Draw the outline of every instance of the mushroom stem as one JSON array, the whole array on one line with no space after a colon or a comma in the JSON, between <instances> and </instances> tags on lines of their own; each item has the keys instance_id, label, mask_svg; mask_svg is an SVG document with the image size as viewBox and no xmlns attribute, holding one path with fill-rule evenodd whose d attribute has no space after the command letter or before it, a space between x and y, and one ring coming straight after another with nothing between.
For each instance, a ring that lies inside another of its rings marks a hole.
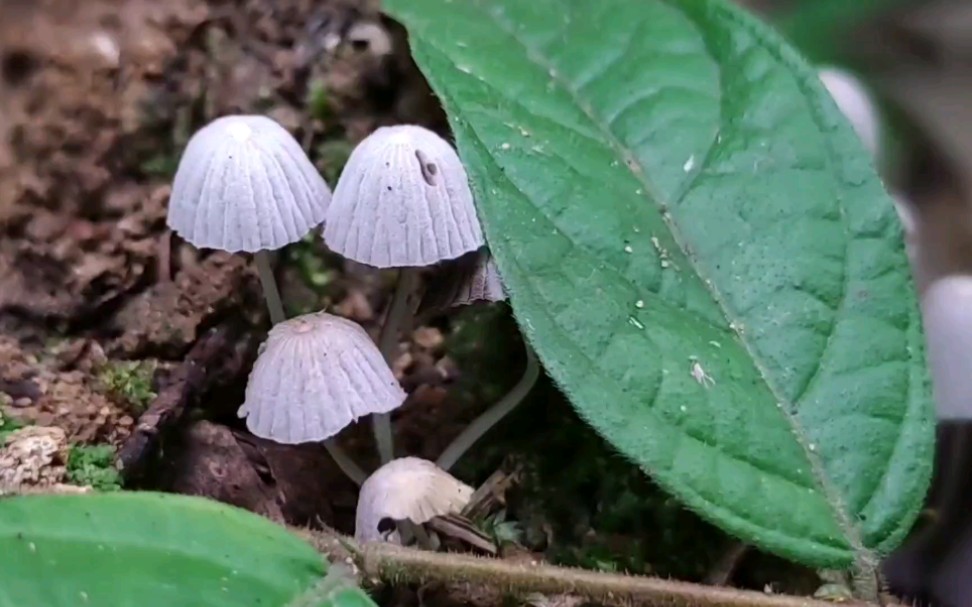
<instances>
[{"instance_id":1,"label":"mushroom stem","mask_svg":"<svg viewBox=\"0 0 972 607\"><path fill-rule=\"evenodd\" d=\"M441 468L448 471L469 448L490 429L520 403L533 387L539 375L539 364L532 348L524 339L524 343L526 355L526 367L523 375L510 391L467 426L448 446L439 457L436 463Z\"/></svg>"},{"instance_id":2,"label":"mushroom stem","mask_svg":"<svg viewBox=\"0 0 972 607\"><path fill-rule=\"evenodd\" d=\"M389 306L385 321L380 333L378 343L379 349L389 366L392 368L397 351L399 331L408 325L414 312L414 304L413 299L419 275L419 269L406 267L399 270L395 291ZM373 431L381 463L386 464L394 458L394 442L390 414L374 414L372 418Z\"/></svg>"},{"instance_id":3,"label":"mushroom stem","mask_svg":"<svg viewBox=\"0 0 972 607\"><path fill-rule=\"evenodd\" d=\"M324 447L344 474L356 484L361 487L368 475L355 463L337 443L336 439L332 438L323 441Z\"/></svg>"},{"instance_id":4,"label":"mushroom stem","mask_svg":"<svg viewBox=\"0 0 972 607\"><path fill-rule=\"evenodd\" d=\"M286 320L286 317L273 272L272 266L270 260L269 252L265 250L260 250L254 254L258 275L261 282L270 316L272 324L277 324Z\"/></svg>"}]
</instances>

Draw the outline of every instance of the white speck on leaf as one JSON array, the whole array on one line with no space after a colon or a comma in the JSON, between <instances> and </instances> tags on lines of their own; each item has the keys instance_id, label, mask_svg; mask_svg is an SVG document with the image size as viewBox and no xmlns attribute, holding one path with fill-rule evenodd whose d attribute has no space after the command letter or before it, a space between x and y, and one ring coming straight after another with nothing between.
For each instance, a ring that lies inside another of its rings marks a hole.
<instances>
[{"instance_id":1,"label":"white speck on leaf","mask_svg":"<svg viewBox=\"0 0 972 607\"><path fill-rule=\"evenodd\" d=\"M695 156L696 155L692 154L683 165L683 171L687 173L691 171L695 166Z\"/></svg>"},{"instance_id":2,"label":"white speck on leaf","mask_svg":"<svg viewBox=\"0 0 972 607\"><path fill-rule=\"evenodd\" d=\"M709 344L717 348L721 348L721 344L717 341L716 341L712 340L714 341L709 341Z\"/></svg>"},{"instance_id":3,"label":"white speck on leaf","mask_svg":"<svg viewBox=\"0 0 972 607\"><path fill-rule=\"evenodd\" d=\"M633 253L633 249L630 245L626 245L624 248L624 252L628 254L632 254Z\"/></svg>"},{"instance_id":4,"label":"white speck on leaf","mask_svg":"<svg viewBox=\"0 0 972 607\"><path fill-rule=\"evenodd\" d=\"M711 376L707 374L698 360L692 360L691 375L698 383L704 387L708 388L716 384L715 380Z\"/></svg>"},{"instance_id":5,"label":"white speck on leaf","mask_svg":"<svg viewBox=\"0 0 972 607\"><path fill-rule=\"evenodd\" d=\"M456 68L461 72L466 74L470 74L472 73L470 68L466 66L461 65L457 65Z\"/></svg>"},{"instance_id":6,"label":"white speck on leaf","mask_svg":"<svg viewBox=\"0 0 972 607\"><path fill-rule=\"evenodd\" d=\"M505 142L500 145L502 150L509 150L510 148L510 144L506 142Z\"/></svg>"},{"instance_id":7,"label":"white speck on leaf","mask_svg":"<svg viewBox=\"0 0 972 607\"><path fill-rule=\"evenodd\" d=\"M629 317L628 322L633 326L639 329L644 329L645 327L638 319L633 317Z\"/></svg>"},{"instance_id":8,"label":"white speck on leaf","mask_svg":"<svg viewBox=\"0 0 972 607\"><path fill-rule=\"evenodd\" d=\"M662 268L667 268L672 265L668 251L661 245L660 241L655 235L650 238L652 244L659 256L660 262Z\"/></svg>"},{"instance_id":9,"label":"white speck on leaf","mask_svg":"<svg viewBox=\"0 0 972 607\"><path fill-rule=\"evenodd\" d=\"M644 308L644 304L645 305L643 300L637 300L635 303L635 307L639 309L640 309Z\"/></svg>"},{"instance_id":10,"label":"white speck on leaf","mask_svg":"<svg viewBox=\"0 0 972 607\"><path fill-rule=\"evenodd\" d=\"M687 412L687 406L683 405L680 406L680 411L684 413L685 412Z\"/></svg>"},{"instance_id":11,"label":"white speck on leaf","mask_svg":"<svg viewBox=\"0 0 972 607\"><path fill-rule=\"evenodd\" d=\"M808 444L808 448L811 452L815 452L816 450L816 445L812 443L810 443Z\"/></svg>"}]
</instances>

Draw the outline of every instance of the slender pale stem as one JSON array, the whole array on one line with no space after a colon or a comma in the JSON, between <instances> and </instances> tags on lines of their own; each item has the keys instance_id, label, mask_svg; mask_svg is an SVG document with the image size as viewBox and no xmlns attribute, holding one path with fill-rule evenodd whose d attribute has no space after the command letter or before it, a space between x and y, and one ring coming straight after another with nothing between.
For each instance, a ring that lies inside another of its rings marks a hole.
<instances>
[{"instance_id":1,"label":"slender pale stem","mask_svg":"<svg viewBox=\"0 0 972 607\"><path fill-rule=\"evenodd\" d=\"M367 478L367 475L347 454L337 443L336 439L333 438L323 441L325 448L345 475L360 487Z\"/></svg>"},{"instance_id":2,"label":"slender pale stem","mask_svg":"<svg viewBox=\"0 0 972 607\"><path fill-rule=\"evenodd\" d=\"M272 324L275 325L286 320L286 316L273 272L269 251L261 250L254 254L258 275L262 285ZM325 448L345 475L360 486L368 476L344 451L337 443L334 438L323 441Z\"/></svg>"},{"instance_id":3,"label":"slender pale stem","mask_svg":"<svg viewBox=\"0 0 972 607\"><path fill-rule=\"evenodd\" d=\"M418 268L402 268L399 272L395 290L379 337L378 346L388 365L392 367L397 352L399 333L403 326L407 326L414 312L412 297L417 284ZM382 465L389 462L394 458L394 445L390 414L374 414L372 418L373 431Z\"/></svg>"},{"instance_id":4,"label":"slender pale stem","mask_svg":"<svg viewBox=\"0 0 972 607\"><path fill-rule=\"evenodd\" d=\"M258 275L262 285L270 316L271 323L275 325L286 320L286 317L274 275L270 259L270 253L265 250L260 250L254 254Z\"/></svg>"},{"instance_id":5,"label":"slender pale stem","mask_svg":"<svg viewBox=\"0 0 972 607\"><path fill-rule=\"evenodd\" d=\"M437 460L437 465L444 470L449 470L473 444L520 403L533 387L539 375L539 364L531 347L524 340L526 355L526 368L520 379L509 392L474 420L450 443Z\"/></svg>"}]
</instances>

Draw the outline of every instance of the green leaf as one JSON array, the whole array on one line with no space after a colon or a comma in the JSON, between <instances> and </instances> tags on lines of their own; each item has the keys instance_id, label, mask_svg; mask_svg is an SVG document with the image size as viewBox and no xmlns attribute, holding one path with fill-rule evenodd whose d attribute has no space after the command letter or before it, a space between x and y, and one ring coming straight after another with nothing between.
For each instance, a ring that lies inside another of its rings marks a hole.
<instances>
[{"instance_id":1,"label":"green leaf","mask_svg":"<svg viewBox=\"0 0 972 607\"><path fill-rule=\"evenodd\" d=\"M415 57L445 106L476 195L482 220L519 322L549 371L587 422L685 504L733 534L770 551L820 567L874 566L875 554L893 549L910 527L920 506L930 475L933 423L920 322L896 216L865 152L809 67L768 28L724 2L704 0L386 0L386 8L407 26Z\"/></svg>"},{"instance_id":2,"label":"green leaf","mask_svg":"<svg viewBox=\"0 0 972 607\"><path fill-rule=\"evenodd\" d=\"M198 498L152 493L121 492L104 494L18 497L0 500L0 607L76 607L80 605L162 607L193 605L237 607L248 605L282 607L307 595L315 598L298 604L317 607L352 607L374 605L361 590L338 584L315 549L268 520L236 508ZM326 582L327 592L318 592L314 585Z\"/></svg>"}]
</instances>

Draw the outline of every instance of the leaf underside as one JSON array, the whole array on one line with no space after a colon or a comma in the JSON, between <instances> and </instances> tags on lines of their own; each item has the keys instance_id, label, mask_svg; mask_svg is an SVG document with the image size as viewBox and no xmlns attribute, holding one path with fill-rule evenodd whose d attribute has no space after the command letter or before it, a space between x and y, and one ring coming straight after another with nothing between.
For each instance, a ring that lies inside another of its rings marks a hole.
<instances>
[{"instance_id":1,"label":"leaf underside","mask_svg":"<svg viewBox=\"0 0 972 607\"><path fill-rule=\"evenodd\" d=\"M445 106L476 195L482 220L518 320L546 367L584 418L614 446L690 507L728 531L773 552L813 565L836 568L869 562L901 541L920 508L930 475L933 423L920 322L895 214L864 150L810 69L765 26L717 0L386 0L386 8L407 26L416 60Z\"/></svg>"},{"instance_id":2,"label":"leaf underside","mask_svg":"<svg viewBox=\"0 0 972 607\"><path fill-rule=\"evenodd\" d=\"M44 606L49 607L76 607L80 605L162 607L181 605L282 607L308 593L327 573L325 563L313 548L280 527L252 513L198 498L162 494L125 492L93 495L16 497L0 500L0 607ZM353 607L373 604L360 589L346 588L301 605L312 607Z\"/></svg>"}]
</instances>

